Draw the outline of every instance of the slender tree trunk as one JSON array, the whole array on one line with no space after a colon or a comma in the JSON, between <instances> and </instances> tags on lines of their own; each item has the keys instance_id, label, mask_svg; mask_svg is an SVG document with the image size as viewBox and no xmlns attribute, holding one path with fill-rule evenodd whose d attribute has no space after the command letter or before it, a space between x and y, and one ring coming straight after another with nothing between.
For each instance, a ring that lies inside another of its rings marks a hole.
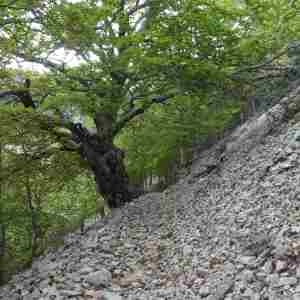
<instances>
[{"instance_id":1,"label":"slender tree trunk","mask_svg":"<svg viewBox=\"0 0 300 300\"><path fill-rule=\"evenodd\" d=\"M84 235L85 229L85 218L88 216L86 215L87 209L87 203L85 199L84 202L84 206L85 207L81 208L80 215L81 213L80 218L80 229L81 235Z\"/></svg>"},{"instance_id":2,"label":"slender tree trunk","mask_svg":"<svg viewBox=\"0 0 300 300\"><path fill-rule=\"evenodd\" d=\"M5 282L5 265L4 267L5 262L6 246L6 228L5 224L0 224L0 285Z\"/></svg>"},{"instance_id":3,"label":"slender tree trunk","mask_svg":"<svg viewBox=\"0 0 300 300\"><path fill-rule=\"evenodd\" d=\"M94 174L97 187L97 190L107 202L110 208L114 208L122 206L124 203L129 202L134 198L142 194L144 190L139 187L130 184L128 175L125 169L124 162L124 152L113 144L113 120L109 114L100 113L96 116L95 120L97 128L97 134L90 134L86 129L79 125L73 126L72 131L75 139L81 143L81 155L88 163Z\"/></svg>"},{"instance_id":4,"label":"slender tree trunk","mask_svg":"<svg viewBox=\"0 0 300 300\"><path fill-rule=\"evenodd\" d=\"M6 245L6 226L4 222L3 221L3 213L2 200L3 186L1 180L0 182L0 286L5 280L5 270L4 265L5 261ZM2 148L0 143L0 174L1 176L2 166Z\"/></svg>"},{"instance_id":5,"label":"slender tree trunk","mask_svg":"<svg viewBox=\"0 0 300 300\"><path fill-rule=\"evenodd\" d=\"M33 203L33 196L30 183L29 176L28 178L27 176L25 185L26 191L26 196L27 204L30 210L31 214L31 251L32 255L31 259L32 259L37 256L38 252L38 246L39 228L40 230L38 223L38 213Z\"/></svg>"},{"instance_id":6,"label":"slender tree trunk","mask_svg":"<svg viewBox=\"0 0 300 300\"><path fill-rule=\"evenodd\" d=\"M151 187L153 184L153 176L151 171L149 178L149 184L148 188L152 188Z\"/></svg>"}]
</instances>

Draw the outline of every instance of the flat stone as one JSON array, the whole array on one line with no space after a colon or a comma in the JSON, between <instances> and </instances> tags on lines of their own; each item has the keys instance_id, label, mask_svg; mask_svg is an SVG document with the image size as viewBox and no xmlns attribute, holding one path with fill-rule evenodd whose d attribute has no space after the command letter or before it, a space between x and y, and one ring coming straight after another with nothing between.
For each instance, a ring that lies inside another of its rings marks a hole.
<instances>
[{"instance_id":1,"label":"flat stone","mask_svg":"<svg viewBox=\"0 0 300 300\"><path fill-rule=\"evenodd\" d=\"M238 262L239 262L244 265L251 267L255 265L256 261L256 257L254 256L242 256L238 258Z\"/></svg>"},{"instance_id":2,"label":"flat stone","mask_svg":"<svg viewBox=\"0 0 300 300\"><path fill-rule=\"evenodd\" d=\"M300 278L300 266L298 266L296 270L296 277L299 278Z\"/></svg>"},{"instance_id":3,"label":"flat stone","mask_svg":"<svg viewBox=\"0 0 300 300\"><path fill-rule=\"evenodd\" d=\"M85 267L81 269L80 269L78 273L84 275L88 274L93 272L95 270L93 268L86 266L88 267Z\"/></svg>"},{"instance_id":4,"label":"flat stone","mask_svg":"<svg viewBox=\"0 0 300 300\"><path fill-rule=\"evenodd\" d=\"M265 272L257 272L255 275L258 280L263 281L264 281L267 275Z\"/></svg>"},{"instance_id":5,"label":"flat stone","mask_svg":"<svg viewBox=\"0 0 300 300\"><path fill-rule=\"evenodd\" d=\"M102 296L103 300L121 300L124 298L119 295L118 294L106 291L105 291Z\"/></svg>"},{"instance_id":6,"label":"flat stone","mask_svg":"<svg viewBox=\"0 0 300 300\"><path fill-rule=\"evenodd\" d=\"M62 296L71 297L81 296L82 295L82 291L78 290L60 290L60 292Z\"/></svg>"},{"instance_id":7,"label":"flat stone","mask_svg":"<svg viewBox=\"0 0 300 300\"><path fill-rule=\"evenodd\" d=\"M298 281L297 278L293 277L281 277L278 282L276 286L278 287L283 286L291 286L296 285Z\"/></svg>"}]
</instances>

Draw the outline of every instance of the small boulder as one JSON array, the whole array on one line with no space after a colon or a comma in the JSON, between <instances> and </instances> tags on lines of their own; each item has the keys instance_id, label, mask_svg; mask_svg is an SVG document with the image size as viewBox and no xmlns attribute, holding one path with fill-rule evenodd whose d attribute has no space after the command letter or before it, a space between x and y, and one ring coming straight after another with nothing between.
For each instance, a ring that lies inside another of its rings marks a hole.
<instances>
[{"instance_id":1,"label":"small boulder","mask_svg":"<svg viewBox=\"0 0 300 300\"><path fill-rule=\"evenodd\" d=\"M112 280L112 275L109 271L104 268L88 275L86 278L86 282L93 286L94 287L105 287L109 286Z\"/></svg>"}]
</instances>

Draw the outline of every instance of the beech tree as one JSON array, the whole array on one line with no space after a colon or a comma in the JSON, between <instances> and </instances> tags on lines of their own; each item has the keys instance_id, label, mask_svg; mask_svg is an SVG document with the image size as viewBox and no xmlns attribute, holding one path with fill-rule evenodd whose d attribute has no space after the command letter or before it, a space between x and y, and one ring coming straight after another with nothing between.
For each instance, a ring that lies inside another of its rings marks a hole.
<instances>
[{"instance_id":1,"label":"beech tree","mask_svg":"<svg viewBox=\"0 0 300 300\"><path fill-rule=\"evenodd\" d=\"M167 104L171 101L184 101L188 98L208 106L207 97L221 93L227 96L233 89L249 85L249 74L270 65L279 58L285 44L298 34L297 11L299 5L297 1L280 1L269 3L265 1L203 1L199 0L179 1L133 0L43 1L8 1L1 1L0 26L0 61L2 68L0 74L1 88L0 99L3 104L21 103L26 109L1 110L1 114L12 114L16 122L22 118L34 117L36 126L42 130L47 130L53 139L53 147L46 147L35 159L49 159L53 152L75 152L93 172L98 192L106 199L110 207L117 207L143 193L142 189L130 183L124 164L124 152L114 144L114 140L126 127L149 111L155 113L154 106ZM15 83L16 72L10 70L17 62L24 68L28 62L36 67L31 74L22 71L25 82ZM76 122L76 115L83 116L81 122Z\"/></svg>"}]
</instances>

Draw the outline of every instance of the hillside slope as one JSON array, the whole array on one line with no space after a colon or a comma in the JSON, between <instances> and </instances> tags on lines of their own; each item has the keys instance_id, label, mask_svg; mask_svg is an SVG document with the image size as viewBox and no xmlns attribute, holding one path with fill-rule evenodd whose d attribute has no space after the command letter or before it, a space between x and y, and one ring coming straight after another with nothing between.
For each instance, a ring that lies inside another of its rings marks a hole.
<instances>
[{"instance_id":1,"label":"hillside slope","mask_svg":"<svg viewBox=\"0 0 300 300\"><path fill-rule=\"evenodd\" d=\"M252 135L247 133L247 139L241 139L244 133L243 128L238 129L228 140L222 142L203 154L193 165L190 174L163 192L146 195L114 212L113 216L99 222L88 231L84 237L74 233L67 238L64 247L36 261L31 269L15 276L11 282L0 290L0 299L10 300L19 299L87 299L120 300L207 299L211 300L264 299L276 300L285 299L300 300L300 123L296 122L297 116L293 119L280 118L275 130ZM254 127L249 123L247 128Z\"/></svg>"}]
</instances>

